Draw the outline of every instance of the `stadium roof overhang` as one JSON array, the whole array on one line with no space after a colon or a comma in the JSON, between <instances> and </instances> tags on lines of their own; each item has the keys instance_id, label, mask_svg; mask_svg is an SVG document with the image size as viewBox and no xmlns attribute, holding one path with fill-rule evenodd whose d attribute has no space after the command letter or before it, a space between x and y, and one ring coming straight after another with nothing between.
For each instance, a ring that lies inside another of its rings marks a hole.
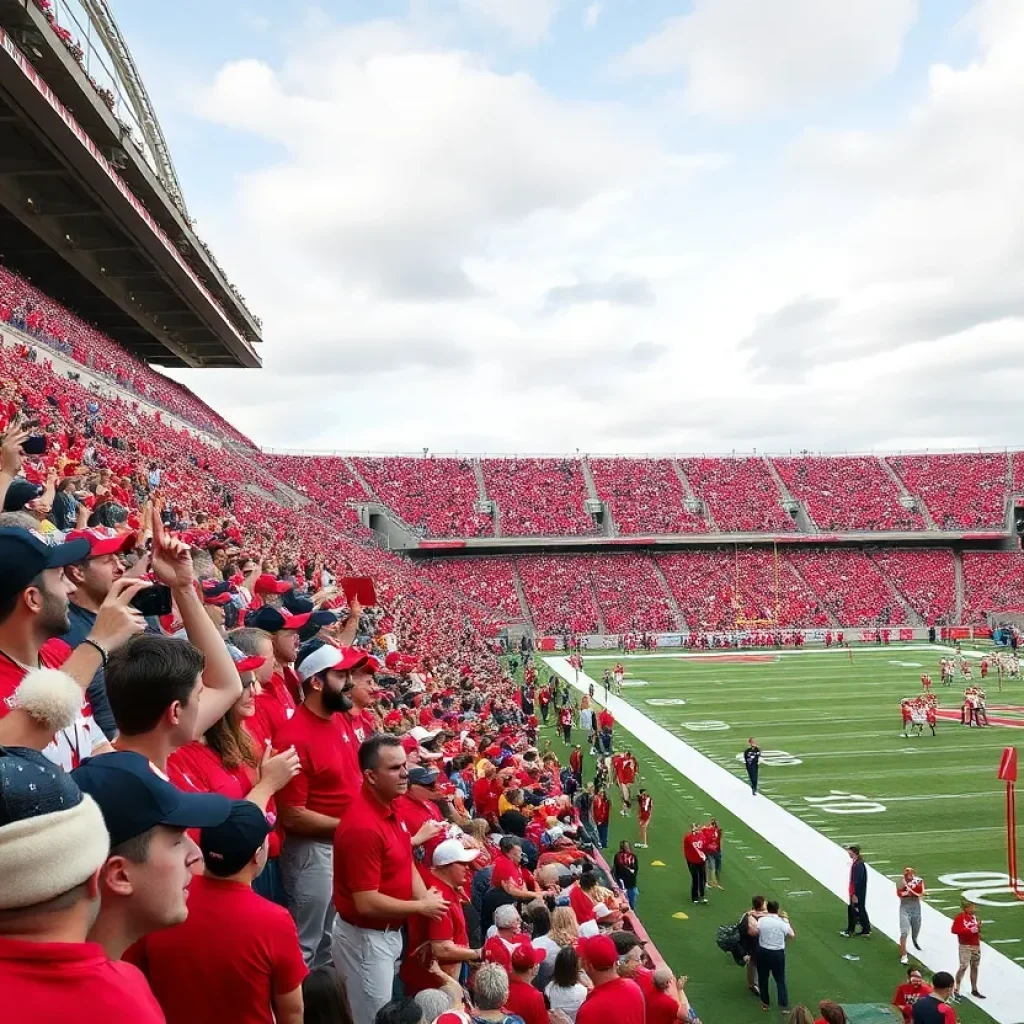
<instances>
[{"instance_id":1,"label":"stadium roof overhang","mask_svg":"<svg viewBox=\"0 0 1024 1024\"><path fill-rule=\"evenodd\" d=\"M33 59L47 66L44 80L4 28L0 26L0 251L6 264L148 362L172 366L257 367L262 364L252 344L260 339L257 326L217 273L200 274L186 257L194 257L183 230L169 234L158 220L173 221L177 212L132 144L116 151L97 145L95 123L87 132L55 92L59 85L66 94L72 83L79 89L75 110L90 109L102 120L102 105L79 67L65 54L72 67L63 68L60 54L33 44ZM36 8L0 0L0 24L7 26L12 7L30 17ZM135 185L148 174L151 181L148 191Z\"/></svg>"}]
</instances>

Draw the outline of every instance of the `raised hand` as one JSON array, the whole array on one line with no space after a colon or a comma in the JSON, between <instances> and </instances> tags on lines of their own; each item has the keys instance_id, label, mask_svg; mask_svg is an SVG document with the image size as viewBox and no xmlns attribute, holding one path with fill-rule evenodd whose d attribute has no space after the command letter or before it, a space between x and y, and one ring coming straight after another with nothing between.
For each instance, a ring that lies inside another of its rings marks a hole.
<instances>
[{"instance_id":1,"label":"raised hand","mask_svg":"<svg viewBox=\"0 0 1024 1024\"><path fill-rule=\"evenodd\" d=\"M194 587L195 575L189 547L182 541L167 534L162 519L162 502L154 500L152 516L152 532L153 538L151 568L153 573L160 582L175 590L184 590Z\"/></svg>"},{"instance_id":2,"label":"raised hand","mask_svg":"<svg viewBox=\"0 0 1024 1024\"><path fill-rule=\"evenodd\" d=\"M98 612L97 617L89 638L109 652L124 644L132 637L144 631L147 623L141 613L129 604L135 595L152 584L147 581L123 577L114 583Z\"/></svg>"}]
</instances>

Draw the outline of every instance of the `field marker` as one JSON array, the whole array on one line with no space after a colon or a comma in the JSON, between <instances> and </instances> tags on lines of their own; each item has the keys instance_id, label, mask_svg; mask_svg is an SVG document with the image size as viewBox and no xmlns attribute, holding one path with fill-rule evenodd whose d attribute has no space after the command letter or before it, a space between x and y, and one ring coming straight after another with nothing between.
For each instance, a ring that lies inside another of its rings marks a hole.
<instances>
[{"instance_id":1,"label":"field marker","mask_svg":"<svg viewBox=\"0 0 1024 1024\"><path fill-rule=\"evenodd\" d=\"M773 877L772 881L787 881L791 879L787 876L782 876L774 878Z\"/></svg>"},{"instance_id":2,"label":"field marker","mask_svg":"<svg viewBox=\"0 0 1024 1024\"><path fill-rule=\"evenodd\" d=\"M688 920L688 915L680 910L672 915L673 918L679 920Z\"/></svg>"},{"instance_id":3,"label":"field marker","mask_svg":"<svg viewBox=\"0 0 1024 1024\"><path fill-rule=\"evenodd\" d=\"M989 940L990 944L1010 944L1022 942L1020 938L1004 938L1002 939L997 939Z\"/></svg>"},{"instance_id":4,"label":"field marker","mask_svg":"<svg viewBox=\"0 0 1024 1024\"><path fill-rule=\"evenodd\" d=\"M859 961L860 957L856 955L850 954L846 954L842 957L846 960L851 961Z\"/></svg>"},{"instance_id":5,"label":"field marker","mask_svg":"<svg viewBox=\"0 0 1024 1024\"><path fill-rule=\"evenodd\" d=\"M651 867L665 867L666 863L659 860L651 861Z\"/></svg>"},{"instance_id":6,"label":"field marker","mask_svg":"<svg viewBox=\"0 0 1024 1024\"><path fill-rule=\"evenodd\" d=\"M799 897L813 895L812 891L808 890L803 890L799 891L794 891L786 894L790 897Z\"/></svg>"}]
</instances>

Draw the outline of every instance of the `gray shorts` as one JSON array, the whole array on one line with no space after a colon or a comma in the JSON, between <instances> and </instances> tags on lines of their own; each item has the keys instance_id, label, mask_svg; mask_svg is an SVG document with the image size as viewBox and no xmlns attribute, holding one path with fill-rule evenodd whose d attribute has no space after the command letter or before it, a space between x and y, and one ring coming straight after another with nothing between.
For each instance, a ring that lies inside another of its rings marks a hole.
<instances>
[{"instance_id":1,"label":"gray shorts","mask_svg":"<svg viewBox=\"0 0 1024 1024\"><path fill-rule=\"evenodd\" d=\"M921 926L921 910L920 901L916 899L901 900L899 913L900 935L904 937L912 933L916 935L919 931Z\"/></svg>"}]
</instances>

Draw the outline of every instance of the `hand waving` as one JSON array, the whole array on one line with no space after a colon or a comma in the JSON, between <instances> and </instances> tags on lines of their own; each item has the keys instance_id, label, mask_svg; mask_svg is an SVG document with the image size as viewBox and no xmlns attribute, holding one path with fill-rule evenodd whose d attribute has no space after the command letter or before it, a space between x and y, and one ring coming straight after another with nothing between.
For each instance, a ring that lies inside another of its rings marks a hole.
<instances>
[{"instance_id":1,"label":"hand waving","mask_svg":"<svg viewBox=\"0 0 1024 1024\"><path fill-rule=\"evenodd\" d=\"M30 437L30 431L23 429L20 420L14 422L3 436L2 444L0 444L0 472L15 478L21 471L24 456L21 445Z\"/></svg>"}]
</instances>

